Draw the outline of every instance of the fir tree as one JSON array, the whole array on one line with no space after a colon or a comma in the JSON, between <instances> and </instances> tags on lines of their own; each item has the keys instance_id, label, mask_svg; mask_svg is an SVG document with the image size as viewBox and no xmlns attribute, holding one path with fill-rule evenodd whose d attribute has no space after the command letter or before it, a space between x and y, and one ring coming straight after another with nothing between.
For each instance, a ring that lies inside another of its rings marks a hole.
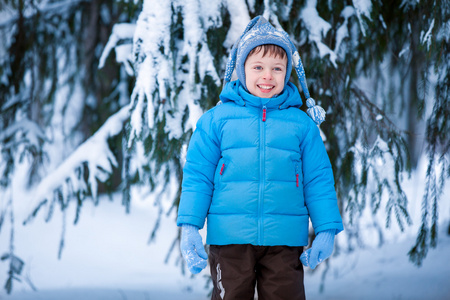
<instances>
[{"instance_id":1,"label":"fir tree","mask_svg":"<svg viewBox=\"0 0 450 300\"><path fill-rule=\"evenodd\" d=\"M97 70L99 51L94 51L106 43L111 27L118 21L117 4L106 1L19 1L5 1L0 7L2 14L0 33L2 40L0 60L0 174L0 234L10 234L9 248L1 257L3 265L9 262L7 281L4 288L10 293L15 279L21 281L26 279L21 274L24 262L18 256L14 245L16 228L25 221L16 217L17 206L34 204L29 221L41 208L46 207L45 217L48 222L59 207L64 221L61 237L59 257L64 246L65 212L70 202L76 203L79 212L84 201L97 198L97 180L111 183L117 187L112 176L114 167L118 167L118 153L115 149L120 148L121 138L114 137L122 132L123 125L118 128L100 126L109 118L124 123L128 117L128 110L120 110L120 106L129 103L119 99L129 95L128 85L120 90L119 66L110 63L105 73ZM126 13L121 13L120 18L130 21ZM95 151L88 149L90 145L94 146ZM80 218L77 213L74 223ZM103 184L103 191L108 186Z\"/></svg>"}]
</instances>

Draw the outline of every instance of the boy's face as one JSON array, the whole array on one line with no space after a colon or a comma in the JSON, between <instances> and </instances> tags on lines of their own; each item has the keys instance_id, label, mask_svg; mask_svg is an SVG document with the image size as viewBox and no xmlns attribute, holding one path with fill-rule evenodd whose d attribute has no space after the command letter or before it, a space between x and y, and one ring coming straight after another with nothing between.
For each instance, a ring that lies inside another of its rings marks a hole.
<instances>
[{"instance_id":1,"label":"boy's face","mask_svg":"<svg viewBox=\"0 0 450 300\"><path fill-rule=\"evenodd\" d=\"M270 54L263 57L263 51L258 52L248 56L244 66L246 83L247 89L252 95L263 98L270 98L281 93L284 89L287 64L287 58L276 57Z\"/></svg>"}]
</instances>

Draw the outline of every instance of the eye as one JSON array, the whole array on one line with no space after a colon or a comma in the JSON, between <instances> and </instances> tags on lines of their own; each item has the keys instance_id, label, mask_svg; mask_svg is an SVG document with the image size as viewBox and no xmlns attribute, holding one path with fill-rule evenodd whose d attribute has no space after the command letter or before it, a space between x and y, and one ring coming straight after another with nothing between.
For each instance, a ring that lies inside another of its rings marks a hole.
<instances>
[{"instance_id":1,"label":"eye","mask_svg":"<svg viewBox=\"0 0 450 300\"><path fill-rule=\"evenodd\" d=\"M280 72L282 71L282 68L278 67L275 67L274 70Z\"/></svg>"},{"instance_id":2,"label":"eye","mask_svg":"<svg viewBox=\"0 0 450 300\"><path fill-rule=\"evenodd\" d=\"M262 70L262 67L260 66L255 66L254 69L257 70Z\"/></svg>"}]
</instances>

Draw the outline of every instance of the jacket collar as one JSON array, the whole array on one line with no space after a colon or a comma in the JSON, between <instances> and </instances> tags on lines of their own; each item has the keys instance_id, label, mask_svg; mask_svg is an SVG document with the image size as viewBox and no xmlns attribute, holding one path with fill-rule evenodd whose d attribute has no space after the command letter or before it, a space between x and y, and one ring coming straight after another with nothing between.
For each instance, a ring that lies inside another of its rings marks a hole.
<instances>
[{"instance_id":1,"label":"jacket collar","mask_svg":"<svg viewBox=\"0 0 450 300\"><path fill-rule=\"evenodd\" d=\"M290 82L288 82L284 89L282 93L272 98L261 98L253 95L247 92L239 80L237 80L225 84L225 86L220 94L220 98L223 103L232 101L238 105L243 106L248 105L256 107L262 107L264 106L269 109L276 109L274 108L284 109L290 107L298 107L298 108L302 105L302 101L300 95L296 86Z\"/></svg>"}]
</instances>

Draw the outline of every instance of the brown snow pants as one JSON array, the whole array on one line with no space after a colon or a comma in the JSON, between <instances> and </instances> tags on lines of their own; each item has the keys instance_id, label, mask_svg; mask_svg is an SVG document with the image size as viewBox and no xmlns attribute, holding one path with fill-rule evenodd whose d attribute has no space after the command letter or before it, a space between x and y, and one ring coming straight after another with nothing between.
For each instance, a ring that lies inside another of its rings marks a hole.
<instances>
[{"instance_id":1,"label":"brown snow pants","mask_svg":"<svg viewBox=\"0 0 450 300\"><path fill-rule=\"evenodd\" d=\"M305 300L303 267L299 259L303 249L303 247L274 246L232 245L218 246L212 244L210 247L209 259L212 279L214 285L211 299L214 300L224 299L253 300L255 293L255 285L257 290L258 300Z\"/></svg>"}]
</instances>

